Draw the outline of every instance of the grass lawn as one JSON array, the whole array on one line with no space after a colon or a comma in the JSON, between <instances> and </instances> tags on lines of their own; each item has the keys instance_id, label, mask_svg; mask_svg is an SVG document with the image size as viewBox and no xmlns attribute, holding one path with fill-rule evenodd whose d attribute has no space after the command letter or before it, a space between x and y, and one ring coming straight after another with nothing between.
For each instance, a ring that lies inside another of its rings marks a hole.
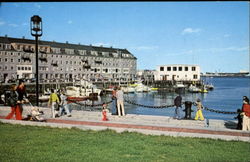
<instances>
[{"instance_id":1,"label":"grass lawn","mask_svg":"<svg viewBox=\"0 0 250 162\"><path fill-rule=\"evenodd\" d=\"M67 162L72 161L105 161L109 162L114 161L168 161L172 162L177 161L212 161L210 162L219 161L250 161L250 143L245 142L214 140L210 139L190 138L162 136L156 136L144 135L137 133L131 133L127 132L123 133L116 133L110 130L102 131L85 131L77 129L64 129L45 127L27 126L6 124L0 123L0 162L13 161L21 162L38 161L46 162L49 161L63 161Z\"/></svg>"}]
</instances>

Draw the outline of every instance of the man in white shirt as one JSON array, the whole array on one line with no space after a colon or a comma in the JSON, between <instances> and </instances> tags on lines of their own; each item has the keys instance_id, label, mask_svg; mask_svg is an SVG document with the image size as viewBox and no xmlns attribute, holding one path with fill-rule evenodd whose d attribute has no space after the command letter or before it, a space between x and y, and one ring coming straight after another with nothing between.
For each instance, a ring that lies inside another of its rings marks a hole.
<instances>
[{"instance_id":1,"label":"man in white shirt","mask_svg":"<svg viewBox=\"0 0 250 162\"><path fill-rule=\"evenodd\" d=\"M116 91L117 102L118 116L125 116L124 105L124 101L123 94L124 94L122 90L121 91L121 87L119 87L117 93Z\"/></svg>"}]
</instances>

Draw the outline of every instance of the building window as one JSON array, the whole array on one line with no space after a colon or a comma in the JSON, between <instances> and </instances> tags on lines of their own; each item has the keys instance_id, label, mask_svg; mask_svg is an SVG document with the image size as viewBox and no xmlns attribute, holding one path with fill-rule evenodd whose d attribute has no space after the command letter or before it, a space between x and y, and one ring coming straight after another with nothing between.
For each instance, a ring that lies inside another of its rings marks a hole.
<instances>
[{"instance_id":1,"label":"building window","mask_svg":"<svg viewBox=\"0 0 250 162\"><path fill-rule=\"evenodd\" d=\"M160 71L164 71L164 67L160 67Z\"/></svg>"},{"instance_id":2,"label":"building window","mask_svg":"<svg viewBox=\"0 0 250 162\"><path fill-rule=\"evenodd\" d=\"M196 71L196 67L192 67L192 71Z\"/></svg>"},{"instance_id":3,"label":"building window","mask_svg":"<svg viewBox=\"0 0 250 162\"><path fill-rule=\"evenodd\" d=\"M173 71L177 71L177 67L173 67Z\"/></svg>"},{"instance_id":4,"label":"building window","mask_svg":"<svg viewBox=\"0 0 250 162\"><path fill-rule=\"evenodd\" d=\"M167 67L167 71L171 71L171 67Z\"/></svg>"},{"instance_id":5,"label":"building window","mask_svg":"<svg viewBox=\"0 0 250 162\"><path fill-rule=\"evenodd\" d=\"M178 71L182 71L182 67L178 67Z\"/></svg>"},{"instance_id":6,"label":"building window","mask_svg":"<svg viewBox=\"0 0 250 162\"><path fill-rule=\"evenodd\" d=\"M195 75L193 75L193 79L198 79L198 77L195 73Z\"/></svg>"},{"instance_id":7,"label":"building window","mask_svg":"<svg viewBox=\"0 0 250 162\"><path fill-rule=\"evenodd\" d=\"M9 59L5 58L5 62L8 62L8 60Z\"/></svg>"},{"instance_id":8,"label":"building window","mask_svg":"<svg viewBox=\"0 0 250 162\"><path fill-rule=\"evenodd\" d=\"M188 71L188 67L185 67L185 71Z\"/></svg>"}]
</instances>

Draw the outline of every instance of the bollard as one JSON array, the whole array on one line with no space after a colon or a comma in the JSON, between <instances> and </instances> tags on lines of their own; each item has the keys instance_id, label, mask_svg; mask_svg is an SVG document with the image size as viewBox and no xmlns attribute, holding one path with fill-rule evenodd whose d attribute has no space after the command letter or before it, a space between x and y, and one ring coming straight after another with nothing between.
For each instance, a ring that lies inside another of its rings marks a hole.
<instances>
[{"instance_id":1,"label":"bollard","mask_svg":"<svg viewBox=\"0 0 250 162\"><path fill-rule=\"evenodd\" d=\"M185 103L185 111L184 109L185 113L185 117L183 118L187 119L191 119L191 115L192 109L191 111L192 103L193 102L187 101Z\"/></svg>"}]
</instances>

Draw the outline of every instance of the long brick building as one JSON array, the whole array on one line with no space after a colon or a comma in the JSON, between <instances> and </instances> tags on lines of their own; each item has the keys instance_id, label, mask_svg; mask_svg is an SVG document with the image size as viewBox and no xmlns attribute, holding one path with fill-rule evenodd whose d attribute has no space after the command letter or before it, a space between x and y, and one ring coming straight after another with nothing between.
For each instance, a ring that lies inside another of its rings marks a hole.
<instances>
[{"instance_id":1,"label":"long brick building","mask_svg":"<svg viewBox=\"0 0 250 162\"><path fill-rule=\"evenodd\" d=\"M127 81L135 79L136 75L137 58L126 49L100 47L90 45L86 45L65 43L61 43L53 41L39 41L39 52L38 56L39 60L39 78L40 82L57 81L72 81L80 79L85 79L97 81L97 80L116 81ZM33 40L22 38L12 38L5 36L0 38L0 80L8 83L8 80L24 78L28 79L35 78L36 65L35 64L35 41Z\"/></svg>"}]
</instances>

